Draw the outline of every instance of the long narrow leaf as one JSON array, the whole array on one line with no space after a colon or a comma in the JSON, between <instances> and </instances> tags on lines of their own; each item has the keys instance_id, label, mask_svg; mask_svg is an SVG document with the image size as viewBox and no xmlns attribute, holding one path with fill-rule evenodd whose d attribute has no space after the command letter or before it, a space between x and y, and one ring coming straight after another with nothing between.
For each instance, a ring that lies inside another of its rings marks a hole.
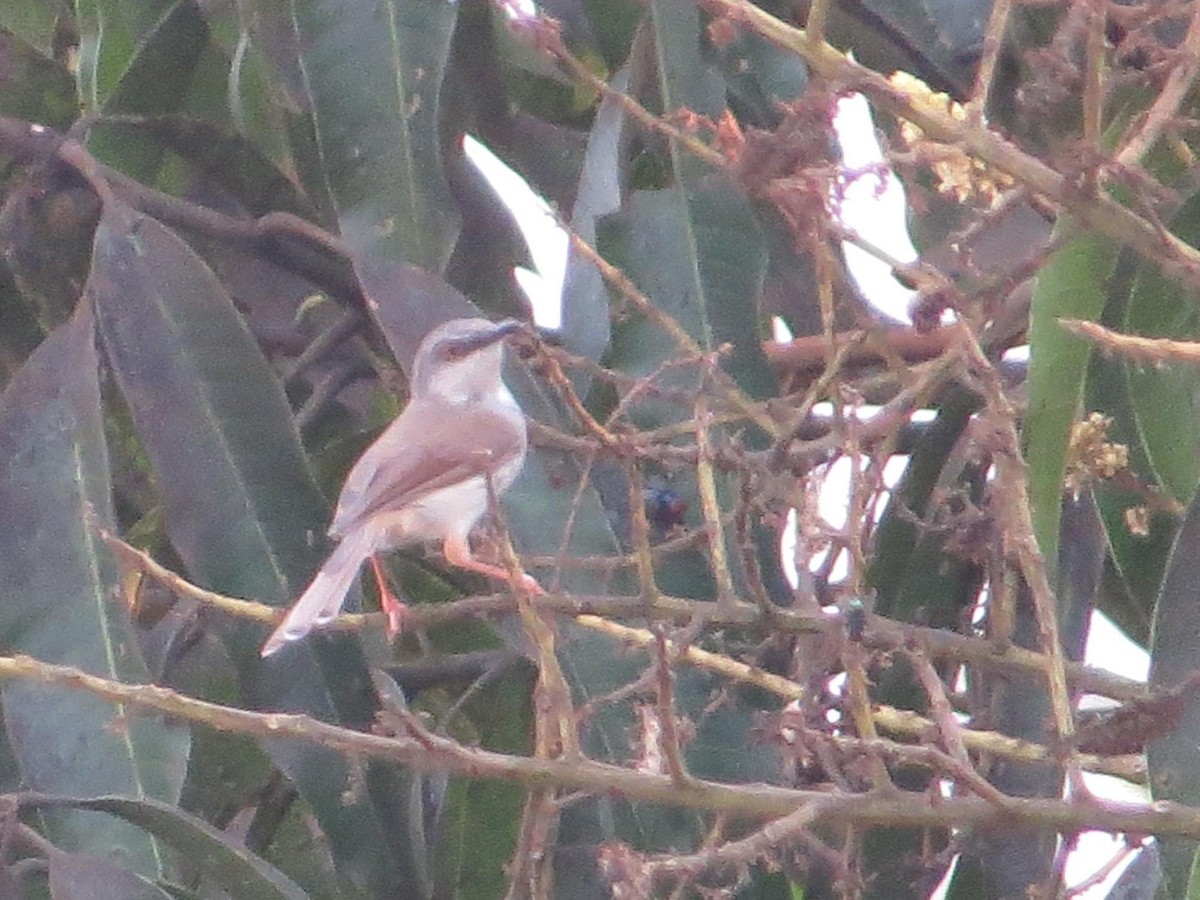
<instances>
[{"instance_id":1,"label":"long narrow leaf","mask_svg":"<svg viewBox=\"0 0 1200 900\"><path fill-rule=\"evenodd\" d=\"M68 807L108 814L147 831L180 852L192 869L242 900L303 900L307 895L286 877L249 851L243 845L199 819L167 804L146 800L137 801L121 797L99 797L83 798L48 797L34 799L28 806L49 808Z\"/></svg>"},{"instance_id":2,"label":"long narrow leaf","mask_svg":"<svg viewBox=\"0 0 1200 900\"><path fill-rule=\"evenodd\" d=\"M1196 455L1200 444L1200 368L1193 365L1157 367L1131 363L1126 365L1129 399L1150 465L1160 485L1183 503L1189 501L1200 478L1200 458ZM1155 263L1144 263L1139 270L1129 297L1124 326L1129 333L1152 337L1166 337L1176 340L1195 340L1200 331L1200 316L1193 292L1162 271ZM1200 244L1200 196L1195 196L1182 208L1172 222L1172 231L1192 245Z\"/></svg>"},{"instance_id":3,"label":"long narrow leaf","mask_svg":"<svg viewBox=\"0 0 1200 900\"><path fill-rule=\"evenodd\" d=\"M384 0L380 2L290 0L287 4L254 0L242 5L251 34L309 120L319 153L318 171L307 173L309 180L320 179L331 194L343 235L356 249L411 262L440 271L449 257L458 227L443 169L438 127L439 92L456 16L456 5L436 0Z\"/></svg>"},{"instance_id":4,"label":"long narrow leaf","mask_svg":"<svg viewBox=\"0 0 1200 900\"><path fill-rule=\"evenodd\" d=\"M104 347L158 479L169 535L193 579L223 592L281 604L297 594L314 569L321 549L312 539L325 529L327 512L309 474L282 389L221 284L195 253L167 228L118 204L108 205L97 230L89 292L95 299ZM375 709L361 652L352 639L307 641L263 666L257 657L263 629L246 625L230 633L231 648L247 700L261 707L308 712L323 719L363 728ZM395 798L385 789L345 801L347 766L338 756L315 747L269 743L267 749L311 805L332 846L341 871L367 889L385 894L403 884L402 865L389 834Z\"/></svg>"},{"instance_id":5,"label":"long narrow leaf","mask_svg":"<svg viewBox=\"0 0 1200 900\"><path fill-rule=\"evenodd\" d=\"M10 382L0 402L0 626L5 652L21 652L125 682L149 681L127 616L118 601L115 566L95 529L113 526L107 452L101 416L98 366L91 309L84 302L74 317L48 337ZM144 716L124 719L112 707L70 690L13 683L3 687L5 727L28 788L67 793L111 792L176 802L183 779L189 743L187 731ZM143 834L122 824L72 812L50 817L51 837L65 848L97 855L117 854L144 874L161 874L163 861L157 847Z\"/></svg>"},{"instance_id":6,"label":"long narrow leaf","mask_svg":"<svg viewBox=\"0 0 1200 900\"><path fill-rule=\"evenodd\" d=\"M1068 241L1039 273L1032 303L1030 326L1029 407L1025 432L1026 452L1029 469L1029 490L1035 535L1048 567L1053 571L1058 559L1059 531L1067 448L1071 427L1079 413L1090 348L1084 341L1067 334L1057 323L1060 318L1097 320L1106 303L1108 282L1118 255L1110 240L1087 232ZM1064 233L1072 226L1060 221L1057 233Z\"/></svg>"},{"instance_id":7,"label":"long narrow leaf","mask_svg":"<svg viewBox=\"0 0 1200 900\"><path fill-rule=\"evenodd\" d=\"M1200 602L1200 553L1200 498L1193 498L1172 548L1156 603L1151 635L1151 684L1162 688L1173 687L1200 668ZM1151 792L1155 800L1171 800L1195 806L1200 803L1200 781L1195 777L1197 748L1200 744L1200 705L1189 703L1184 706L1179 722L1169 733L1149 743L1146 750ZM1188 883L1195 846L1189 842L1174 840L1161 843L1162 863L1169 895L1182 896Z\"/></svg>"},{"instance_id":8,"label":"long narrow leaf","mask_svg":"<svg viewBox=\"0 0 1200 900\"><path fill-rule=\"evenodd\" d=\"M117 0L84 0L79 4L80 54L77 81L82 108L92 113L128 113L158 115L179 112L191 87L193 76L207 44L207 29L197 4L185 0L157 0L141 4L130 4ZM90 137L89 148L101 158L136 178L153 179L162 157L160 148L144 139L98 130Z\"/></svg>"}]
</instances>

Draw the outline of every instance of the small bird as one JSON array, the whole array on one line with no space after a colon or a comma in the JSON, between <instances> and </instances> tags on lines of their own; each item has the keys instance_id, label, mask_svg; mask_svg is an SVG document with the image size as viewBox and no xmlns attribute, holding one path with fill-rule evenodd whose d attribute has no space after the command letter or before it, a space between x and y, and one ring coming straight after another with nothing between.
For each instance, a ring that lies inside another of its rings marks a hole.
<instances>
[{"instance_id":1,"label":"small bird","mask_svg":"<svg viewBox=\"0 0 1200 900\"><path fill-rule=\"evenodd\" d=\"M468 541L468 534L488 508L489 488L497 497L511 486L523 465L528 447L524 414L502 380L503 339L524 327L514 319L494 323L480 318L450 320L430 331L417 350L411 380L411 398L405 409L361 456L347 476L328 534L341 541L260 649L263 658L309 633L312 628L336 617L364 561L372 559L391 638L399 632L405 607L386 587L376 553L412 544L440 539L446 559L456 566L507 581L508 571L473 558ZM545 593L534 577L521 572L522 589L535 594Z\"/></svg>"}]
</instances>

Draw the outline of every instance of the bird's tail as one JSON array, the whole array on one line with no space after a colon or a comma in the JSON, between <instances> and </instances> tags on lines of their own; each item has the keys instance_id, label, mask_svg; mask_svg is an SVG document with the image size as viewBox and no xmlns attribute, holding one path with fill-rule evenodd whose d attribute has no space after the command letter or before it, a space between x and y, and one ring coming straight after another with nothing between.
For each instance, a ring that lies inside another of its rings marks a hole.
<instances>
[{"instance_id":1,"label":"bird's tail","mask_svg":"<svg viewBox=\"0 0 1200 900\"><path fill-rule=\"evenodd\" d=\"M357 576L362 563L373 550L370 535L364 533L365 529L358 529L346 536L330 555L301 596L291 606L282 622L265 641L260 652L262 657L271 655L287 644L306 636L313 627L331 621L340 611L348 591Z\"/></svg>"}]
</instances>

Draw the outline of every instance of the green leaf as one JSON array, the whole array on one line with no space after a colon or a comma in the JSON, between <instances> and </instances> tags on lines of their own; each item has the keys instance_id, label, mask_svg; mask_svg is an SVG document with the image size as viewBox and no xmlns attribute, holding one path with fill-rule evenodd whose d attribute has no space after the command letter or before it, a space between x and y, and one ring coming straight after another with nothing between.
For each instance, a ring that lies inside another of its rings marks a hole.
<instances>
[{"instance_id":1,"label":"green leaf","mask_svg":"<svg viewBox=\"0 0 1200 900\"><path fill-rule=\"evenodd\" d=\"M913 450L902 480L893 493L876 532L876 552L868 576L876 597L874 612L895 620L951 629L960 621L964 609L975 603L981 579L980 568L945 548L946 534L939 529L919 530L914 517L922 519L932 516L931 496L949 497L964 491L978 501L981 481L965 468L965 459L954 451L980 403L977 397L962 388L951 388L942 400L935 420L930 423ZM944 841L948 835L916 829L876 828L864 835L862 854L864 870L876 874L866 892L871 898L923 896L912 878L906 878L903 887L881 874L893 870L897 859L915 856L931 841ZM905 660L899 658L873 675L872 698L895 707L923 711L928 699ZM899 773L904 789L922 790L931 778L925 773L910 771ZM953 458L959 465L947 465Z\"/></svg>"},{"instance_id":2,"label":"green leaf","mask_svg":"<svg viewBox=\"0 0 1200 900\"><path fill-rule=\"evenodd\" d=\"M0 30L0 58L5 69L0 77L0 115L41 123L60 129L68 127L78 113L73 80L64 68L46 57L24 41L12 34Z\"/></svg>"},{"instance_id":3,"label":"green leaf","mask_svg":"<svg viewBox=\"0 0 1200 900\"><path fill-rule=\"evenodd\" d=\"M463 223L453 254L446 268L446 278L475 300L492 317L528 318L529 302L514 276L514 266L534 267L529 247L516 218L501 193L468 158L460 148L447 149L446 163Z\"/></svg>"},{"instance_id":4,"label":"green leaf","mask_svg":"<svg viewBox=\"0 0 1200 900\"><path fill-rule=\"evenodd\" d=\"M161 115L180 111L188 95L196 69L208 44L208 31L198 5L188 0L128 4L120 0L80 0L77 18L81 34L78 88L84 110L93 114L133 113L147 115ZM153 179L161 160L160 148L130 135L113 134L101 129L92 135L87 145L93 154L143 182Z\"/></svg>"},{"instance_id":5,"label":"green leaf","mask_svg":"<svg viewBox=\"0 0 1200 900\"><path fill-rule=\"evenodd\" d=\"M1200 518L1200 497L1194 497L1176 537L1156 601L1150 647L1151 662L1150 683L1155 688L1173 688L1200 668L1200 643L1195 639L1200 630L1200 605L1195 601L1200 591ZM1178 724L1167 734L1149 743L1146 750L1151 793L1155 800L1171 800L1192 806L1200 805L1200 779L1196 779L1196 749L1200 744L1200 705L1187 703ZM1188 883L1195 844L1180 840L1161 841L1162 861L1169 896L1179 896Z\"/></svg>"},{"instance_id":6,"label":"green leaf","mask_svg":"<svg viewBox=\"0 0 1200 900\"><path fill-rule=\"evenodd\" d=\"M1180 501L1189 501L1200 478L1200 459L1196 456L1200 443L1200 370L1195 365L1177 364L1165 368L1126 363L1129 399L1149 463L1158 483ZM1153 263L1147 262L1140 267L1129 298L1124 327L1128 333L1149 337L1167 337L1177 340L1195 340L1200 334L1200 314L1193 292ZM1200 198L1199 194L1189 200L1172 222L1171 229L1179 238L1194 246L1200 245Z\"/></svg>"},{"instance_id":7,"label":"green leaf","mask_svg":"<svg viewBox=\"0 0 1200 900\"><path fill-rule=\"evenodd\" d=\"M1148 647L1155 600L1179 523L1177 516L1156 512L1150 519L1150 535L1134 535L1125 517L1129 509L1147 502L1142 493L1122 489L1112 481L1094 483L1091 490L1106 533L1110 559L1097 599L1097 607L1135 642ZM1130 400L1128 372L1122 359L1102 353L1092 355L1086 388L1086 410L1097 411L1109 418L1108 439L1128 448L1128 470L1144 485L1156 482ZM1108 328L1123 329L1135 277L1141 269L1141 262L1127 250L1120 255L1111 284L1110 298L1100 322Z\"/></svg>"},{"instance_id":8,"label":"green leaf","mask_svg":"<svg viewBox=\"0 0 1200 900\"><path fill-rule=\"evenodd\" d=\"M1188 879L1186 892L1185 896L1187 900L1200 900L1200 851L1199 849L1193 857Z\"/></svg>"},{"instance_id":9,"label":"green leaf","mask_svg":"<svg viewBox=\"0 0 1200 900\"><path fill-rule=\"evenodd\" d=\"M597 237L597 223L604 216L617 212L621 206L624 171L621 149L627 116L616 94L603 99L594 119L572 209L571 227L590 245L595 246ZM562 294L562 339L568 350L593 360L599 360L609 345L611 334L608 290L597 267L571 246L568 251ZM624 93L628 88L628 74L624 70L612 80L614 90ZM586 395L589 382L584 375L575 375L577 388Z\"/></svg>"},{"instance_id":10,"label":"green leaf","mask_svg":"<svg viewBox=\"0 0 1200 900\"><path fill-rule=\"evenodd\" d=\"M320 549L309 538L324 531L327 510L311 479L282 389L222 286L186 243L160 224L114 202L106 207L97 231L88 293L95 298L104 346L162 491L168 533L193 580L223 592L281 605L296 595L316 566ZM326 720L361 728L374 715L374 700L361 650L354 638L315 638L264 664L257 659L262 627L242 624L228 635L245 697L273 709L304 711ZM315 746L268 742L263 744L311 805L329 839L342 875L379 894L401 890L403 862L389 833L394 796L377 783L351 803L343 796L349 771L343 758Z\"/></svg>"},{"instance_id":11,"label":"green leaf","mask_svg":"<svg viewBox=\"0 0 1200 900\"><path fill-rule=\"evenodd\" d=\"M437 868L437 896L454 896L462 900L489 900L496 895L497 876L512 859L516 848L524 792L515 785L492 780L452 777L450 781L442 817L437 829L438 840L432 856ZM531 749L534 670L532 666L523 666L477 692L463 711L478 735L479 746L493 751L528 754Z\"/></svg>"},{"instance_id":12,"label":"green leaf","mask_svg":"<svg viewBox=\"0 0 1200 900\"><path fill-rule=\"evenodd\" d=\"M1129 448L1129 470L1145 484L1157 484L1183 502L1190 498L1200 473L1195 456L1200 437L1192 412L1198 376L1193 366L1178 365L1165 369L1133 365L1098 354L1091 362L1088 385L1088 408L1100 410L1111 418L1107 438ZM1107 482L1096 485L1092 490L1105 525L1113 566L1099 600L1100 608L1136 641L1148 644L1154 601L1179 523L1173 516L1161 513L1151 516L1149 535L1132 534L1124 514L1132 507L1145 504L1145 497ZM1191 297L1151 263L1123 261L1118 266L1111 299L1103 320L1104 324L1131 333L1185 340L1194 338L1198 328ZM1192 197L1171 224L1186 241L1200 241L1200 198Z\"/></svg>"},{"instance_id":13,"label":"green leaf","mask_svg":"<svg viewBox=\"0 0 1200 900\"><path fill-rule=\"evenodd\" d=\"M298 592L317 557L303 528L320 524L327 511L311 482L282 390L227 294L204 263L180 238L157 222L118 204L106 209L96 232L92 271L86 290L95 299L102 342L160 481L171 539L190 569L233 594L278 603Z\"/></svg>"},{"instance_id":14,"label":"green leaf","mask_svg":"<svg viewBox=\"0 0 1200 900\"><path fill-rule=\"evenodd\" d=\"M1029 407L1024 434L1029 475L1029 492L1034 532L1054 583L1053 573L1058 561L1059 531L1067 449L1071 429L1078 416L1091 345L1067 333L1057 322L1061 317L1097 321L1106 303L1108 283L1119 253L1109 239L1087 232L1070 238L1040 271L1033 295L1029 331ZM1073 224L1060 219L1055 235L1070 234Z\"/></svg>"},{"instance_id":15,"label":"green leaf","mask_svg":"<svg viewBox=\"0 0 1200 900\"><path fill-rule=\"evenodd\" d=\"M609 241L618 240L628 252L620 255L622 267L657 309L675 319L703 351L711 351L728 342L733 348L724 366L750 396L771 396L777 385L761 348L756 310L752 307L767 263L762 234L743 196L716 175L697 187L635 192L618 218L609 220ZM664 329L637 312L630 311L615 329L609 361L623 373L637 377L648 376L680 352ZM653 427L691 414L667 400L636 403L634 417L643 427ZM682 366L655 380L679 389L695 388L699 365Z\"/></svg>"},{"instance_id":16,"label":"green leaf","mask_svg":"<svg viewBox=\"0 0 1200 900\"><path fill-rule=\"evenodd\" d=\"M668 190L636 194L626 208L631 224L630 275L658 309L674 317L703 350L713 350L728 341L733 353L725 365L746 392L755 397L773 396L778 386L761 349L759 315L753 304L759 294L767 260L764 236L746 198L731 182L671 140L671 155L676 184ZM717 119L725 112L724 82L704 63L700 53L701 24L696 6L664 0L651 2L659 88L665 112L687 109ZM672 353L671 345L657 334L657 352L645 346L637 354L643 375Z\"/></svg>"},{"instance_id":17,"label":"green leaf","mask_svg":"<svg viewBox=\"0 0 1200 900\"><path fill-rule=\"evenodd\" d=\"M519 92L508 90L512 78L505 77L514 64L505 52L518 44L507 36L511 24L506 13L494 5L474 1L461 4L443 91L455 101L447 107L444 142L452 156L463 133L473 133L527 182L532 189L558 210L571 210L587 135L570 124L561 124L521 108ZM574 89L590 107L595 99L591 88L576 83ZM542 13L557 18L554 13L543 8ZM454 187L455 198L461 200L460 192ZM528 44L528 34L520 40Z\"/></svg>"},{"instance_id":18,"label":"green leaf","mask_svg":"<svg viewBox=\"0 0 1200 900\"><path fill-rule=\"evenodd\" d=\"M126 78L138 55L138 47L175 14L178 7L189 5L178 0L151 0L133 7L121 0L81 0L76 5L76 22L80 36L77 80L80 99L85 112L95 113L100 111Z\"/></svg>"},{"instance_id":19,"label":"green leaf","mask_svg":"<svg viewBox=\"0 0 1200 900\"><path fill-rule=\"evenodd\" d=\"M716 48L716 56L720 60L722 73L729 85L731 106L737 111L739 124L768 128L776 127L780 119L782 105L794 101L802 94L807 82L807 67L803 59L792 51L784 49L753 32L741 29L731 43Z\"/></svg>"},{"instance_id":20,"label":"green leaf","mask_svg":"<svg viewBox=\"0 0 1200 900\"><path fill-rule=\"evenodd\" d=\"M1121 489L1110 482L1099 482L1091 490L1107 536L1111 567L1097 600L1098 607L1133 640L1144 646L1148 646L1155 599L1179 523L1176 517L1162 513L1151 515L1149 535L1134 534L1125 518L1126 511L1145 503L1145 495ZM1128 447L1130 472L1147 484L1154 481L1128 399L1128 385L1123 361L1095 354L1092 362L1088 388L1088 408L1102 412L1112 418L1107 432L1109 441Z\"/></svg>"},{"instance_id":21,"label":"green leaf","mask_svg":"<svg viewBox=\"0 0 1200 900\"><path fill-rule=\"evenodd\" d=\"M440 272L448 260L458 228L453 202L444 176L438 122L441 83L456 16L456 5L438 0L387 0L369 4L348 0L319 3L297 0L287 4L253 0L241 6L254 42L274 66L276 77L308 118L319 153L318 170L303 173L307 181L321 180L316 196L326 189L331 193L342 234L355 250L413 262Z\"/></svg>"},{"instance_id":22,"label":"green leaf","mask_svg":"<svg viewBox=\"0 0 1200 900\"><path fill-rule=\"evenodd\" d=\"M10 265L0 267L0 390L23 363L28 356L45 337L45 332L38 322L35 310L19 288ZM0 253L6 253L5 219L0 215Z\"/></svg>"},{"instance_id":23,"label":"green leaf","mask_svg":"<svg viewBox=\"0 0 1200 900\"><path fill-rule=\"evenodd\" d=\"M285 795L286 788L280 786L278 804L287 804L281 821L273 821L273 814L279 810L275 805L264 812L261 805L246 840L254 839L258 846L263 842L254 833L260 820L265 819L267 824L261 829L270 840L269 845L259 850L264 860L296 882L306 893L315 898L335 898L339 900L362 900L369 895L364 890L356 890L344 880L339 880L329 840L314 824L315 818L309 804L301 797L288 802Z\"/></svg>"},{"instance_id":24,"label":"green leaf","mask_svg":"<svg viewBox=\"0 0 1200 900\"><path fill-rule=\"evenodd\" d=\"M149 140L177 154L214 182L222 187L251 214L258 215L279 211L291 213L311 219L316 215L308 201L289 178L248 139L211 123L180 115L139 116L136 120L118 120L104 124L105 132L129 135L139 141Z\"/></svg>"},{"instance_id":25,"label":"green leaf","mask_svg":"<svg viewBox=\"0 0 1200 900\"><path fill-rule=\"evenodd\" d=\"M65 9L65 4L56 9L57 3L44 0L8 0L0 6L0 28L6 29L45 56L49 56L52 46L56 20Z\"/></svg>"},{"instance_id":26,"label":"green leaf","mask_svg":"<svg viewBox=\"0 0 1200 900\"><path fill-rule=\"evenodd\" d=\"M644 16L643 6L633 0L581 0L589 22L596 35L596 39L611 71L627 63L631 45Z\"/></svg>"},{"instance_id":27,"label":"green leaf","mask_svg":"<svg viewBox=\"0 0 1200 900\"><path fill-rule=\"evenodd\" d=\"M129 869L115 865L97 857L64 852L53 847L47 855L49 891L54 900L139 900L171 900L172 895Z\"/></svg>"},{"instance_id":28,"label":"green leaf","mask_svg":"<svg viewBox=\"0 0 1200 900\"><path fill-rule=\"evenodd\" d=\"M899 69L912 72L937 90L947 92L960 99L968 97L974 78L974 62L977 58L977 46L964 51L960 35L970 35L969 28L943 34L940 25L946 17L933 17L930 10L931 0L863 0L859 3L831 5L827 27L830 43L854 51L855 58L867 66L886 73ZM982 0L956 0L955 5L960 11L975 8Z\"/></svg>"},{"instance_id":29,"label":"green leaf","mask_svg":"<svg viewBox=\"0 0 1200 900\"><path fill-rule=\"evenodd\" d=\"M293 137L307 146L307 140L290 127L300 120L296 107L274 81L271 64L254 44L248 31L242 22L240 4L199 4L209 30L209 46L199 66L185 109L194 117L223 126L235 133L295 180L296 162L292 146ZM191 153L204 153L203 147L197 147Z\"/></svg>"},{"instance_id":30,"label":"green leaf","mask_svg":"<svg viewBox=\"0 0 1200 900\"><path fill-rule=\"evenodd\" d=\"M951 627L957 623L964 602L974 603L974 590L969 598L964 597L966 582L973 580L971 569L960 556L944 552L944 535L936 531L922 534L913 517L926 518L932 511L928 504L935 491L949 492L971 487L971 479L960 469L945 471L946 464L980 403L974 395L962 389L951 389L941 403L936 416L914 448L902 480L888 504L876 532L874 557L871 562L869 581L876 593L875 613L904 622L918 622L935 627ZM896 703L896 697L885 702Z\"/></svg>"},{"instance_id":31,"label":"green leaf","mask_svg":"<svg viewBox=\"0 0 1200 900\"><path fill-rule=\"evenodd\" d=\"M117 596L117 576L111 557L95 531L97 526L113 528L107 452L101 416L98 366L91 309L85 302L71 320L53 332L9 383L0 402L0 557L5 561L0 570L0 628L6 653L22 653L131 684L149 681L133 631ZM176 802L183 779L189 743L187 731L146 716L124 718L119 709L70 689L13 682L3 686L4 723L27 788L66 793L115 792ZM66 812L47 819L53 841L71 850L116 857L145 874L162 874L163 861L153 841L129 826Z\"/></svg>"},{"instance_id":32,"label":"green leaf","mask_svg":"<svg viewBox=\"0 0 1200 900\"><path fill-rule=\"evenodd\" d=\"M179 852L191 868L241 900L303 900L308 896L284 875L247 850L239 841L221 832L199 819L168 804L146 800L132 800L122 797L75 798L71 797L34 797L26 806L49 808L66 807L108 814L147 831Z\"/></svg>"},{"instance_id":33,"label":"green leaf","mask_svg":"<svg viewBox=\"0 0 1200 900\"><path fill-rule=\"evenodd\" d=\"M964 854L956 863L947 887L946 900L993 900L996 896L996 892L986 876L977 857Z\"/></svg>"}]
</instances>

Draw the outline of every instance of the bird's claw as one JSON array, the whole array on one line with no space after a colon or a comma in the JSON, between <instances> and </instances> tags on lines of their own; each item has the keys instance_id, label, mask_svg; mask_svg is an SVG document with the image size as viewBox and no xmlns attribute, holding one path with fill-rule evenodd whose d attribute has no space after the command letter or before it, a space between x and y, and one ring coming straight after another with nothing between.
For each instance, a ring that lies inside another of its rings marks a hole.
<instances>
[{"instance_id":1,"label":"bird's claw","mask_svg":"<svg viewBox=\"0 0 1200 900\"><path fill-rule=\"evenodd\" d=\"M408 612L407 604L388 592L382 599L381 604L382 611L386 617L387 626L386 631L388 641L392 643L403 630L404 622Z\"/></svg>"},{"instance_id":2,"label":"bird's claw","mask_svg":"<svg viewBox=\"0 0 1200 900\"><path fill-rule=\"evenodd\" d=\"M543 596L548 593L533 576L527 573L522 573L520 580L523 590L530 595L539 596Z\"/></svg>"}]
</instances>

